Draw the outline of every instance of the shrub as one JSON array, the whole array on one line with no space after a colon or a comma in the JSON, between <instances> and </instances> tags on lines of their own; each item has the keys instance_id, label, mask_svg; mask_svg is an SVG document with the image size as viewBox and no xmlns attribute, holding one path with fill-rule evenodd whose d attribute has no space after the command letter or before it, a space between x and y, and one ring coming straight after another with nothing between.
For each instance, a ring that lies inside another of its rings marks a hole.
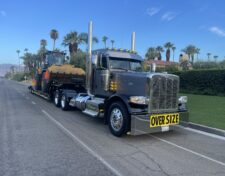
<instances>
[{"instance_id":1,"label":"shrub","mask_svg":"<svg viewBox=\"0 0 225 176\"><path fill-rule=\"evenodd\" d=\"M179 72L174 72L174 74L178 75L180 78L180 86L181 92L188 93L198 94L207 95L221 95L225 96L225 70L195 70L191 71Z\"/></svg>"}]
</instances>

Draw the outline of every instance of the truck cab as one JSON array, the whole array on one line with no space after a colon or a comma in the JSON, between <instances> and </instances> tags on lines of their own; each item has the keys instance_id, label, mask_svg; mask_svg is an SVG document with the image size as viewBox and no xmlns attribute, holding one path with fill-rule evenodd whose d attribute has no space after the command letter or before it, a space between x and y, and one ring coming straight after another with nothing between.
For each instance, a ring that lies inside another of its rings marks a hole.
<instances>
[{"instance_id":1,"label":"truck cab","mask_svg":"<svg viewBox=\"0 0 225 176\"><path fill-rule=\"evenodd\" d=\"M179 77L175 75L164 73L144 72L142 68L142 63L143 59L136 52L127 50L105 49L101 49L92 51L91 60L91 68L89 74L89 68L86 72L87 90L89 89L89 94L85 98L85 105L83 111L85 113L94 116L101 116L102 113L112 133L117 136L120 136L125 133L128 132L134 135L163 131L167 131L173 129L174 125L179 124L181 115L186 109L181 109L179 104L185 104L185 100L182 102L179 101L178 92L179 94ZM81 99L79 96L79 102Z\"/></svg>"},{"instance_id":2,"label":"truck cab","mask_svg":"<svg viewBox=\"0 0 225 176\"><path fill-rule=\"evenodd\" d=\"M92 92L95 96L100 97L108 97L118 92L117 87L118 82L117 84L115 81L116 77L121 74L125 73L134 73L143 72L142 65L142 61L143 61L141 57L135 53L128 50L117 49L100 49L102 50L97 50L93 51L93 63L92 80L91 78L92 84Z\"/></svg>"}]
</instances>

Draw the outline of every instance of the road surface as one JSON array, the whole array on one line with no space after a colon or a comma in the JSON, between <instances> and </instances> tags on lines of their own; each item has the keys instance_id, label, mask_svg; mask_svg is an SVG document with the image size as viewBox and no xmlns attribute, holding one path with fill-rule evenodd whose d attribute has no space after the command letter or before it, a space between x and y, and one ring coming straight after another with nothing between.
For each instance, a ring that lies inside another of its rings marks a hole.
<instances>
[{"instance_id":1,"label":"road surface","mask_svg":"<svg viewBox=\"0 0 225 176\"><path fill-rule=\"evenodd\" d=\"M147 175L156 176L191 176L213 176L225 176L225 138L199 133L187 128L179 127L174 131L163 133L135 136L126 136L119 138L112 136L102 119L94 118L85 115L78 111L72 111L64 112L49 102L28 92L27 86L11 81L5 80L0 78L0 175L3 176L56 176L93 175L101 176L114 175L143 176Z\"/></svg>"}]
</instances>

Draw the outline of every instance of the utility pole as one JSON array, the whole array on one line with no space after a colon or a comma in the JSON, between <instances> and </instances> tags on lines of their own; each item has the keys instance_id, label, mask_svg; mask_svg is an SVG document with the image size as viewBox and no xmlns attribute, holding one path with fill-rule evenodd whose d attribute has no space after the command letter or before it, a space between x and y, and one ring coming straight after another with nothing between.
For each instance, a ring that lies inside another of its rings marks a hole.
<instances>
[{"instance_id":1,"label":"utility pole","mask_svg":"<svg viewBox=\"0 0 225 176\"><path fill-rule=\"evenodd\" d=\"M18 54L19 64L19 69L18 69L20 73L20 60L19 56L20 50L16 50L17 54Z\"/></svg>"}]
</instances>

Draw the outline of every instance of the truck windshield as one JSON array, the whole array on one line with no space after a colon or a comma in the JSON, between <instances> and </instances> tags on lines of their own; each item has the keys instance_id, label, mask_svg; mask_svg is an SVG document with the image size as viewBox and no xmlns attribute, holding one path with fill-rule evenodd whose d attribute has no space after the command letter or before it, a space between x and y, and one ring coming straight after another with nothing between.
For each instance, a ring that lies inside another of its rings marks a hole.
<instances>
[{"instance_id":1,"label":"truck windshield","mask_svg":"<svg viewBox=\"0 0 225 176\"><path fill-rule=\"evenodd\" d=\"M143 71L141 61L134 60L130 60L122 58L118 58L110 57L109 60L109 65L110 69L114 69L129 70L134 71L141 72Z\"/></svg>"}]
</instances>

